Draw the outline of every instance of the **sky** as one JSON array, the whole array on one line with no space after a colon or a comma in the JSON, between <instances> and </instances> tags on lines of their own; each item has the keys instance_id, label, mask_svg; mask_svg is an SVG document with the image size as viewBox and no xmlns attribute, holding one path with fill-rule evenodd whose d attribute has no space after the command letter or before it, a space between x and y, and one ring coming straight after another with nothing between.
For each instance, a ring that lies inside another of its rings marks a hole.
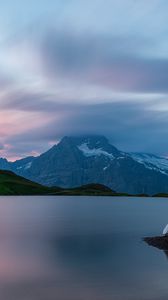
<instances>
[{"instance_id":1,"label":"sky","mask_svg":"<svg viewBox=\"0 0 168 300\"><path fill-rule=\"evenodd\" d=\"M162 0L39 0L6 0L0 2L0 156L13 160L30 155L38 155L48 149L57 142L65 135L87 135L98 134L107 136L112 144L125 151L150 152L161 155L168 156L168 16L168 0Z\"/></svg>"}]
</instances>

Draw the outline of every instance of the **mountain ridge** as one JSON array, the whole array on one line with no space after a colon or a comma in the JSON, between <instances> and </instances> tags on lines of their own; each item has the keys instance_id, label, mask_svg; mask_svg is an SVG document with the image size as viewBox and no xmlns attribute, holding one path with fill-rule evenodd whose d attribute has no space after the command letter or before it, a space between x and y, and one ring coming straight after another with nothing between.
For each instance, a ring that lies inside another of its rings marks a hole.
<instances>
[{"instance_id":1,"label":"mountain ridge","mask_svg":"<svg viewBox=\"0 0 168 300\"><path fill-rule=\"evenodd\" d=\"M106 137L97 135L95 136L90 135L88 136L63 137L59 143L37 157L29 157L13 162L9 162L5 159L0 159L0 169L8 169L26 178L50 187L55 185L64 188L73 188L76 186L80 186L89 184L95 182L102 184L118 192L122 192L132 194L149 194L168 193L168 159L153 154L145 153L129 153L118 150L115 146L111 145Z\"/></svg>"}]
</instances>

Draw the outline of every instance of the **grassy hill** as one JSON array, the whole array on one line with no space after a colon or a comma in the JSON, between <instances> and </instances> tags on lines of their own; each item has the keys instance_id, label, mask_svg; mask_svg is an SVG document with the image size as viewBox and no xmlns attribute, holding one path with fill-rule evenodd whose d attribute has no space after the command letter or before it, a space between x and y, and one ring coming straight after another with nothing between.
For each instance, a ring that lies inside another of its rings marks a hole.
<instances>
[{"instance_id":1,"label":"grassy hill","mask_svg":"<svg viewBox=\"0 0 168 300\"><path fill-rule=\"evenodd\" d=\"M17 175L10 171L1 171L0 169L0 195L42 195L50 193L48 188L41 185L28 180L22 177Z\"/></svg>"},{"instance_id":2,"label":"grassy hill","mask_svg":"<svg viewBox=\"0 0 168 300\"><path fill-rule=\"evenodd\" d=\"M96 184L96 183L84 185L79 187L63 189L64 188L54 187L47 187L31 181L22 177L17 175L14 173L10 171L0 170L0 195L68 195L72 196L75 195L80 195L107 196L134 196L122 193L117 193L109 188L101 184ZM135 195L138 196L148 196L146 195Z\"/></svg>"},{"instance_id":3,"label":"grassy hill","mask_svg":"<svg viewBox=\"0 0 168 300\"><path fill-rule=\"evenodd\" d=\"M52 187L50 188L31 181L19 176L14 173L10 171L0 170L0 195L116 195L116 193L109 188L103 185L99 184L90 184L70 189L64 189L57 187Z\"/></svg>"},{"instance_id":4,"label":"grassy hill","mask_svg":"<svg viewBox=\"0 0 168 300\"><path fill-rule=\"evenodd\" d=\"M93 195L97 196L101 195L108 196L117 195L116 192L105 186L101 184L97 184L93 183L94 184L89 184L78 187L66 189L62 189L61 191L53 192L53 194L66 195Z\"/></svg>"}]
</instances>

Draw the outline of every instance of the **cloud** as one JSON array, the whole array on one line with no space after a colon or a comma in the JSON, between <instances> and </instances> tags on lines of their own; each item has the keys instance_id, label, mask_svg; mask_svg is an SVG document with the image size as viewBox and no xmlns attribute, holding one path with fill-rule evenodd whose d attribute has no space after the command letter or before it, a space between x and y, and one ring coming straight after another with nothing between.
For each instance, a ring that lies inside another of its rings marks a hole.
<instances>
[{"instance_id":1,"label":"cloud","mask_svg":"<svg viewBox=\"0 0 168 300\"><path fill-rule=\"evenodd\" d=\"M51 119L48 123L44 124L39 127L25 130L23 133L16 134L7 138L6 143L13 145L13 148L9 151L11 155L18 153L23 157L25 152L27 154L33 151L40 153L50 148L50 142L57 142L62 136L67 135L96 134L102 134L107 136L112 143L122 150L129 151L134 151L153 152L154 148L156 153L161 154L167 154L168 143L166 138L168 134L168 112L161 112L153 110L149 107L145 107L140 103L125 102L123 103L109 103L89 105L74 106L74 112L70 111L69 114L64 114L64 107L62 107L62 117L58 119Z\"/></svg>"},{"instance_id":2,"label":"cloud","mask_svg":"<svg viewBox=\"0 0 168 300\"><path fill-rule=\"evenodd\" d=\"M144 57L144 48L152 46L153 42L145 39L138 39L134 36L122 37L124 36L110 36L77 34L66 32L59 32L51 29L43 38L39 46L39 56L41 52L41 59L46 75L52 80L62 77L70 80L74 80L107 87L113 90L129 92L168 92L168 80L167 76L168 70L168 58L148 57Z\"/></svg>"},{"instance_id":3,"label":"cloud","mask_svg":"<svg viewBox=\"0 0 168 300\"><path fill-rule=\"evenodd\" d=\"M32 150L38 153L45 151L55 141L59 140L63 135L86 134L103 134L108 136L115 145L124 150L149 151L161 153L166 153L168 144L166 141L168 124L167 120L168 108L167 104L168 88L168 44L165 38L167 31L167 12L163 5L167 5L166 1L153 0L152 6L146 1L120 1L107 0L106 6L102 0L88 1L52 1L50 7L46 0L36 6L32 0L24 10L24 13L18 18L23 7L20 3L13 9L10 5L11 1L7 0L4 5L0 5L1 10L6 17L6 12L17 21L1 27L0 49L1 53L0 68L0 144L4 145L3 153L9 157L24 156L29 154Z\"/></svg>"}]
</instances>

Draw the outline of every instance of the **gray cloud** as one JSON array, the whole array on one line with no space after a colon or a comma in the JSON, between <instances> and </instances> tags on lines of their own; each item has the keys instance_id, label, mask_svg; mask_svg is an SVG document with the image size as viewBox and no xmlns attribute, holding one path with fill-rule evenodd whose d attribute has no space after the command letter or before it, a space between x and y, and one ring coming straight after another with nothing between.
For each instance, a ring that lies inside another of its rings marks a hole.
<instances>
[{"instance_id":1,"label":"gray cloud","mask_svg":"<svg viewBox=\"0 0 168 300\"><path fill-rule=\"evenodd\" d=\"M159 111L159 100L163 110L167 101L166 97L168 93L168 58L166 52L167 47L165 35L167 15L162 5L164 1L154 1L153 7L145 1L121 1L117 2L108 0L105 6L103 1L96 1L96 15L94 6L89 0L74 2L72 6L59 1L59 11L58 7L58 1L53 1L52 12L53 19L40 17L40 7L36 13L33 0L30 9L33 13L33 17L28 15L25 9L23 20L16 18L17 22L15 29L11 28L0 44L2 51L0 81L0 107L2 120L4 110L9 120L4 120L4 125L6 137L0 137L9 146L7 150L12 155L25 156L33 150L41 152L47 149L50 141L55 141L64 135L101 134L107 135L114 144L123 150L136 151L146 151L162 153L166 153L168 145L167 141L168 127L168 111ZM25 125L19 131L19 122L24 120L25 115ZM34 128L29 124L37 115L37 120L34 124ZM154 100L148 98L149 93L154 93ZM157 98L158 93L164 94L164 99ZM46 0L43 9L44 14L48 6ZM11 127L13 119L17 128ZM62 13L59 19L60 9ZM11 118L14 113L15 118ZM158 27L155 20L159 23Z\"/></svg>"},{"instance_id":2,"label":"gray cloud","mask_svg":"<svg viewBox=\"0 0 168 300\"><path fill-rule=\"evenodd\" d=\"M122 37L94 35L78 35L62 32L52 31L51 29L43 39L40 45L40 49L42 60L47 76L53 77L62 76L77 80L79 78L87 82L103 85L116 89L125 91L148 92L168 92L168 59L152 58L143 56L144 50L148 45L152 46L153 41L148 41L145 39L138 39L134 36Z\"/></svg>"},{"instance_id":3,"label":"gray cloud","mask_svg":"<svg viewBox=\"0 0 168 300\"><path fill-rule=\"evenodd\" d=\"M73 114L65 115L59 120L56 119L38 129L30 130L27 131L22 134L11 137L7 140L8 143L14 145L13 151L21 154L29 152L36 149L40 152L49 149L49 142L59 140L62 136L67 135L94 134L102 134L107 136L111 142L122 150L129 151L134 151L155 152L159 154L167 154L168 143L167 139L168 131L168 112L159 112L150 110L150 108L146 108L140 103L125 102L123 103L112 103L93 105L77 106Z\"/></svg>"},{"instance_id":4,"label":"gray cloud","mask_svg":"<svg viewBox=\"0 0 168 300\"><path fill-rule=\"evenodd\" d=\"M0 150L3 150L4 148L4 146L1 142L0 144Z\"/></svg>"}]
</instances>

